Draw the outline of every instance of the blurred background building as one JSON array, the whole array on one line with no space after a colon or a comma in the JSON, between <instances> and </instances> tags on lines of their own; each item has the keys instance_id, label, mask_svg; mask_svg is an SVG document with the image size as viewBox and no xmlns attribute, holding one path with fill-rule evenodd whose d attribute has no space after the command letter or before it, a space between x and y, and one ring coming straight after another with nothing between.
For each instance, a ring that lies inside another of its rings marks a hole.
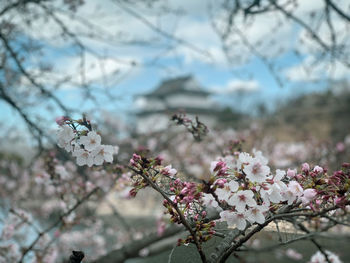
<instances>
[{"instance_id":1,"label":"blurred background building","mask_svg":"<svg viewBox=\"0 0 350 263\"><path fill-rule=\"evenodd\" d=\"M210 97L211 93L202 87L192 75L188 75L164 80L151 92L146 94L136 96L135 100L136 116L136 128L138 133L161 131L169 126L169 120L172 115L178 112L183 112L189 117L195 118L195 116L200 117L200 120L210 127L212 127L218 123L219 116L222 109Z\"/></svg>"}]
</instances>

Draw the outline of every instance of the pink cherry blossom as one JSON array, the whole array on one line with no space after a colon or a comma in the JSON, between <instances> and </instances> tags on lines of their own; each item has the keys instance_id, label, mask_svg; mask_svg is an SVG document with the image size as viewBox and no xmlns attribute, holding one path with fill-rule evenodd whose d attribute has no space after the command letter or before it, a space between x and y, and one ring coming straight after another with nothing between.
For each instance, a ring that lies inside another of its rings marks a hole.
<instances>
[{"instance_id":1,"label":"pink cherry blossom","mask_svg":"<svg viewBox=\"0 0 350 263\"><path fill-rule=\"evenodd\" d=\"M303 197L302 195L301 200L303 203L305 205L309 203L313 200L317 193L318 192L314 189L307 189L303 191Z\"/></svg>"}]
</instances>

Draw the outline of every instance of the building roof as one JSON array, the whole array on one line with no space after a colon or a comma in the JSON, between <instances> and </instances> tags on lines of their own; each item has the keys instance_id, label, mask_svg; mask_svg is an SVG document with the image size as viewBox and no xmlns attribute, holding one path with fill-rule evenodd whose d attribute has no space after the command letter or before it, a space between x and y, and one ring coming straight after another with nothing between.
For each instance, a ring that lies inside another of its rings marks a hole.
<instances>
[{"instance_id":1,"label":"building roof","mask_svg":"<svg viewBox=\"0 0 350 263\"><path fill-rule=\"evenodd\" d=\"M191 107L169 107L165 109L161 109L157 110L158 109L150 110L145 110L137 112L136 111L136 116L146 116L156 114L166 114L171 115L175 113L182 112L187 113L185 114L202 115L216 115L221 112L222 112L222 110L218 108L210 108L210 109Z\"/></svg>"},{"instance_id":2,"label":"building roof","mask_svg":"<svg viewBox=\"0 0 350 263\"><path fill-rule=\"evenodd\" d=\"M162 81L160 85L153 91L147 94L142 95L142 96L147 97L163 97L176 93L187 94L191 94L199 96L207 96L211 94L210 92L203 89L199 84L191 75L186 75L188 76L185 76L169 79Z\"/></svg>"}]
</instances>

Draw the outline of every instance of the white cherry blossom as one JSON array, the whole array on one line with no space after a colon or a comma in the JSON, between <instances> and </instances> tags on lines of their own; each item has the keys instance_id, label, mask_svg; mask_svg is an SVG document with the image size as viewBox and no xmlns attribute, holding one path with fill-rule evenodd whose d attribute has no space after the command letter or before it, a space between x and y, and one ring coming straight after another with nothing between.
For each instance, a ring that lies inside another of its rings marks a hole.
<instances>
[{"instance_id":1,"label":"white cherry blossom","mask_svg":"<svg viewBox=\"0 0 350 263\"><path fill-rule=\"evenodd\" d=\"M91 131L86 135L88 136L82 136L80 139L80 143L83 144L85 149L89 151L91 151L95 149L100 146L101 142L101 137L96 132L92 131Z\"/></svg>"},{"instance_id":2,"label":"white cherry blossom","mask_svg":"<svg viewBox=\"0 0 350 263\"><path fill-rule=\"evenodd\" d=\"M304 205L307 205L308 204L313 200L317 193L315 189L307 189L303 191L303 195L300 199Z\"/></svg>"},{"instance_id":3,"label":"white cherry blossom","mask_svg":"<svg viewBox=\"0 0 350 263\"><path fill-rule=\"evenodd\" d=\"M203 193L202 200L203 200L203 204L208 207L208 206L216 208L217 206L218 208L218 203L215 199L212 194L209 194Z\"/></svg>"},{"instance_id":4,"label":"white cherry blossom","mask_svg":"<svg viewBox=\"0 0 350 263\"><path fill-rule=\"evenodd\" d=\"M265 161L260 159L261 158L253 158L251 162L247 165L245 166L243 171L246 173L246 177L252 182L262 183L265 182L266 179L270 172L270 168L268 166L264 165Z\"/></svg>"},{"instance_id":5,"label":"white cherry blossom","mask_svg":"<svg viewBox=\"0 0 350 263\"><path fill-rule=\"evenodd\" d=\"M265 188L269 188L267 190L263 189L260 192L263 197L264 200L268 199L270 201L274 203L278 203L285 200L284 196L283 198L283 194L286 190L287 192L287 187L285 183L281 181L284 177L286 173L285 171L277 169L276 171L276 175L273 177L268 178L274 183L270 184L267 184Z\"/></svg>"},{"instance_id":6,"label":"white cherry blossom","mask_svg":"<svg viewBox=\"0 0 350 263\"><path fill-rule=\"evenodd\" d=\"M247 224L244 213L236 213L231 211L225 210L220 213L221 221L223 222L227 222L228 227L230 228L235 227L240 230L244 230L245 229Z\"/></svg>"},{"instance_id":7,"label":"white cherry blossom","mask_svg":"<svg viewBox=\"0 0 350 263\"><path fill-rule=\"evenodd\" d=\"M77 159L76 158L77 163L79 166L88 165L90 168L94 163L94 159L93 155L92 155L87 151L83 149L75 149L73 153L73 157L74 155Z\"/></svg>"},{"instance_id":8,"label":"white cherry blossom","mask_svg":"<svg viewBox=\"0 0 350 263\"><path fill-rule=\"evenodd\" d=\"M284 199L288 201L288 205L290 205L299 197L303 194L303 189L298 182L294 181L291 181L288 185L287 189L282 193Z\"/></svg>"},{"instance_id":9,"label":"white cherry blossom","mask_svg":"<svg viewBox=\"0 0 350 263\"><path fill-rule=\"evenodd\" d=\"M253 157L249 155L249 154L245 152L241 152L239 155L238 160L238 166L241 167L243 165L248 165L251 161L252 163Z\"/></svg>"},{"instance_id":10,"label":"white cherry blossom","mask_svg":"<svg viewBox=\"0 0 350 263\"><path fill-rule=\"evenodd\" d=\"M267 165L268 163L268 159L265 157L263 155L261 151L257 151L256 149L253 149L253 153L256 159L258 159L263 165Z\"/></svg>"},{"instance_id":11,"label":"white cherry blossom","mask_svg":"<svg viewBox=\"0 0 350 263\"><path fill-rule=\"evenodd\" d=\"M284 198L282 195L281 189L278 185L278 184L267 185L268 190L262 189L261 188L260 193L262 197L262 198L268 202L277 203L278 203L285 199Z\"/></svg>"},{"instance_id":12,"label":"white cherry blossom","mask_svg":"<svg viewBox=\"0 0 350 263\"><path fill-rule=\"evenodd\" d=\"M327 261L324 255L319 251L317 251L311 258L309 262L310 263L327 263ZM327 255L330 261L330 262L335 263L342 263L338 256L331 252L326 250L325 252Z\"/></svg>"},{"instance_id":13,"label":"white cherry blossom","mask_svg":"<svg viewBox=\"0 0 350 263\"><path fill-rule=\"evenodd\" d=\"M301 196L303 193L303 189L299 183L295 181L291 181L288 186L288 190L289 189L297 196Z\"/></svg>"},{"instance_id":14,"label":"white cherry blossom","mask_svg":"<svg viewBox=\"0 0 350 263\"><path fill-rule=\"evenodd\" d=\"M295 169L288 169L287 174L288 178L292 179L293 178L296 176L297 172L297 170Z\"/></svg>"},{"instance_id":15,"label":"white cherry blossom","mask_svg":"<svg viewBox=\"0 0 350 263\"><path fill-rule=\"evenodd\" d=\"M97 165L102 165L104 161L109 162L113 162L113 158L114 150L113 146L109 145L99 145L92 151L93 161L94 164Z\"/></svg>"},{"instance_id":16,"label":"white cherry blossom","mask_svg":"<svg viewBox=\"0 0 350 263\"><path fill-rule=\"evenodd\" d=\"M220 200L228 201L228 200L232 193L237 191L239 186L237 182L233 180L229 181L231 182L225 183L223 188L217 188L215 192Z\"/></svg>"},{"instance_id":17,"label":"white cherry blossom","mask_svg":"<svg viewBox=\"0 0 350 263\"><path fill-rule=\"evenodd\" d=\"M65 149L68 152L72 151L72 145L71 143L72 141L75 137L75 135L73 131L69 126L65 125L59 129L57 134L58 138L58 146Z\"/></svg>"},{"instance_id":18,"label":"white cherry blossom","mask_svg":"<svg viewBox=\"0 0 350 263\"><path fill-rule=\"evenodd\" d=\"M254 207L256 206L256 202L253 197L254 197L254 193L250 190L241 190L236 193L228 200L228 204L235 207L237 211L243 213L241 212L245 211L246 206Z\"/></svg>"},{"instance_id":19,"label":"white cherry blossom","mask_svg":"<svg viewBox=\"0 0 350 263\"><path fill-rule=\"evenodd\" d=\"M265 217L263 213L267 211L267 208L264 206L256 206L248 209L245 214L246 215L246 219L251 223L255 223L256 222L260 224L263 224L265 221Z\"/></svg>"},{"instance_id":20,"label":"white cherry blossom","mask_svg":"<svg viewBox=\"0 0 350 263\"><path fill-rule=\"evenodd\" d=\"M315 173L323 173L323 171L324 171L322 167L316 165L313 170Z\"/></svg>"},{"instance_id":21,"label":"white cherry blossom","mask_svg":"<svg viewBox=\"0 0 350 263\"><path fill-rule=\"evenodd\" d=\"M167 175L171 177L175 176L177 173L177 171L174 167L173 169L171 164L167 166L162 169L161 172L162 174Z\"/></svg>"}]
</instances>

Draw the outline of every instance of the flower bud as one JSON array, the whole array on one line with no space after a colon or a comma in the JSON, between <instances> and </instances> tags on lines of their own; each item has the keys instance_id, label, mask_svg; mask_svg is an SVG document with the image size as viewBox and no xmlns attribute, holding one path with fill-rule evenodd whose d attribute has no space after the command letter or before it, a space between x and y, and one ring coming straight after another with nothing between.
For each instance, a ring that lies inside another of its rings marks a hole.
<instances>
[{"instance_id":1,"label":"flower bud","mask_svg":"<svg viewBox=\"0 0 350 263\"><path fill-rule=\"evenodd\" d=\"M296 170L295 169L291 170L293 169L288 169L287 173L287 177L292 178L294 178L296 175Z\"/></svg>"},{"instance_id":2,"label":"flower bud","mask_svg":"<svg viewBox=\"0 0 350 263\"><path fill-rule=\"evenodd\" d=\"M308 163L303 163L302 166L302 171L304 172L308 172L310 169L310 167Z\"/></svg>"},{"instance_id":3,"label":"flower bud","mask_svg":"<svg viewBox=\"0 0 350 263\"><path fill-rule=\"evenodd\" d=\"M314 172L318 174L318 173L322 173L323 172L323 168L319 166L315 166L313 170Z\"/></svg>"}]
</instances>

